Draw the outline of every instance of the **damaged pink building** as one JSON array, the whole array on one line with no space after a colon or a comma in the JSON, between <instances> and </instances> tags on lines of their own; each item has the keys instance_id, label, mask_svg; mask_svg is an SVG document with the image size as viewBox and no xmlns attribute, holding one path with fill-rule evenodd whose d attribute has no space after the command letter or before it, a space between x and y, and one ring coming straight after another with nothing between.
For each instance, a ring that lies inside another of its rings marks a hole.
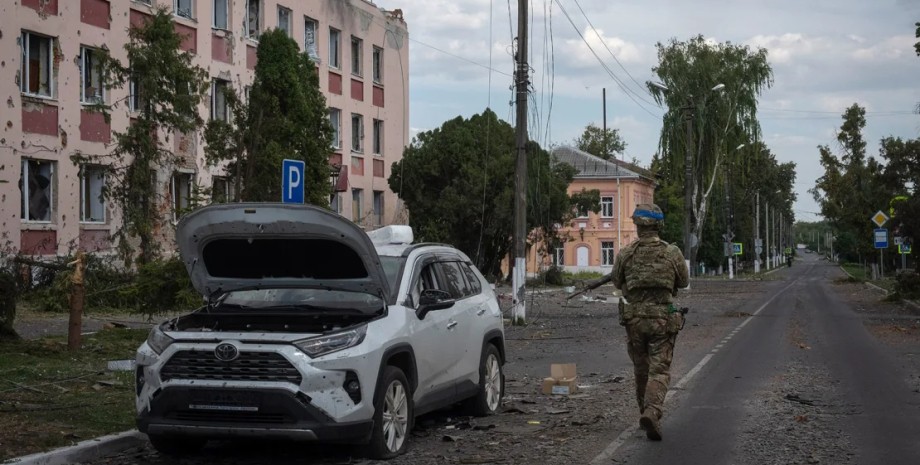
<instances>
[{"instance_id":1,"label":"damaged pink building","mask_svg":"<svg viewBox=\"0 0 920 465\"><path fill-rule=\"evenodd\" d=\"M387 184L391 165L400 159L408 140L408 30L399 10L388 12L365 0L5 0L0 3L0 231L0 252L34 255L67 255L78 249L94 252L112 249L111 234L119 227L119 212L100 196L106 182L102 167L77 163L74 155L102 155L112 152L112 131L125 131L140 98L129 84L123 88L104 88L100 83L98 52L104 48L124 62L129 25L141 23L159 7L168 8L173 14L176 31L184 36L182 49L193 54L195 63L209 73L212 91L199 108L204 119L230 117L221 89L229 85L245 96L253 77L259 33L275 27L286 31L316 63L335 134L335 147L330 156L330 181L336 186L331 208L367 228L405 221L405 210ZM188 161L170 171L157 173L161 207L167 226L189 203L196 186L208 189L216 202L233 199L233 184L222 169L205 164L202 134L182 134L170 138L167 146ZM123 102L111 111L111 121L87 109L90 104ZM172 231L161 231L161 240L172 241Z\"/></svg>"}]
</instances>

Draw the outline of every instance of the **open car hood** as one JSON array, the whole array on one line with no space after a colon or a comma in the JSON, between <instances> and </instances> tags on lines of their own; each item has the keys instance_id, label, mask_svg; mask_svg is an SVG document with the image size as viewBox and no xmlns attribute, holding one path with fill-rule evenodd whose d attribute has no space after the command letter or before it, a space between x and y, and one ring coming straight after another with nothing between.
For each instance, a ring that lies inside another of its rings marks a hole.
<instances>
[{"instance_id":1,"label":"open car hood","mask_svg":"<svg viewBox=\"0 0 920 465\"><path fill-rule=\"evenodd\" d=\"M279 287L311 287L328 288L372 294L386 301L389 287L377 253L367 233L350 221L325 209L313 206L272 203L235 203L206 206L189 214L179 222L176 235L180 254L196 290L206 297L232 290Z\"/></svg>"}]
</instances>

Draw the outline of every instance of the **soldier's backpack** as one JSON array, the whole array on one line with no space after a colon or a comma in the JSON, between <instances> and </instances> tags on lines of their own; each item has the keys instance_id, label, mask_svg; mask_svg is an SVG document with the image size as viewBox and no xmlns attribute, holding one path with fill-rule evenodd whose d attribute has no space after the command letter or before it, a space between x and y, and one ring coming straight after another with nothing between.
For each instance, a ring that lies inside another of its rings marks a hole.
<instances>
[{"instance_id":1,"label":"soldier's backpack","mask_svg":"<svg viewBox=\"0 0 920 465\"><path fill-rule=\"evenodd\" d=\"M669 243L660 240L654 241L639 240L632 253L624 262L626 270L625 275L625 285L627 290L644 289L673 289L675 284L675 274L673 265L668 258Z\"/></svg>"}]
</instances>

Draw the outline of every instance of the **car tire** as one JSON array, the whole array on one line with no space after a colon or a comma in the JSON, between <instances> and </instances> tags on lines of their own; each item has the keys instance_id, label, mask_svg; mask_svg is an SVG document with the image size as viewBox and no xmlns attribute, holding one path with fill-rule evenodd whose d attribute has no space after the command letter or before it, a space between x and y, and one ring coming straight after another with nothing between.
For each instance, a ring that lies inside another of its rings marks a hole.
<instances>
[{"instance_id":1,"label":"car tire","mask_svg":"<svg viewBox=\"0 0 920 465\"><path fill-rule=\"evenodd\" d=\"M148 436L152 445L159 453L170 456L179 457L191 455L200 451L207 444L207 439L202 437L152 434Z\"/></svg>"},{"instance_id":2,"label":"car tire","mask_svg":"<svg viewBox=\"0 0 920 465\"><path fill-rule=\"evenodd\" d=\"M397 456L405 452L411 427L413 423L414 407L408 381L402 370L393 366L387 366L384 370L376 392L374 396L374 405L375 411L371 438L367 448L367 455L373 459L389 459Z\"/></svg>"},{"instance_id":3,"label":"car tire","mask_svg":"<svg viewBox=\"0 0 920 465\"><path fill-rule=\"evenodd\" d=\"M465 408L471 415L481 417L491 415L498 412L504 392L504 376L500 353L493 344L487 344L482 354L479 370L480 377L477 395L465 401Z\"/></svg>"}]
</instances>

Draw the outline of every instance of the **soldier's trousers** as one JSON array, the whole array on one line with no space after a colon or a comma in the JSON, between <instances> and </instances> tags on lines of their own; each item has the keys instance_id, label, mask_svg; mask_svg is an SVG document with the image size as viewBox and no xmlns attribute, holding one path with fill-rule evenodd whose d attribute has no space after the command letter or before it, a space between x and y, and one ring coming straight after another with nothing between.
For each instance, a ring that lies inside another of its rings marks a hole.
<instances>
[{"instance_id":1,"label":"soldier's trousers","mask_svg":"<svg viewBox=\"0 0 920 465\"><path fill-rule=\"evenodd\" d=\"M668 320L663 318L633 318L627 323L626 328L628 339L628 353L633 363L636 382L636 396L641 411L649 410L660 419L663 411L663 405L670 380L670 369L677 332L669 332Z\"/></svg>"}]
</instances>

